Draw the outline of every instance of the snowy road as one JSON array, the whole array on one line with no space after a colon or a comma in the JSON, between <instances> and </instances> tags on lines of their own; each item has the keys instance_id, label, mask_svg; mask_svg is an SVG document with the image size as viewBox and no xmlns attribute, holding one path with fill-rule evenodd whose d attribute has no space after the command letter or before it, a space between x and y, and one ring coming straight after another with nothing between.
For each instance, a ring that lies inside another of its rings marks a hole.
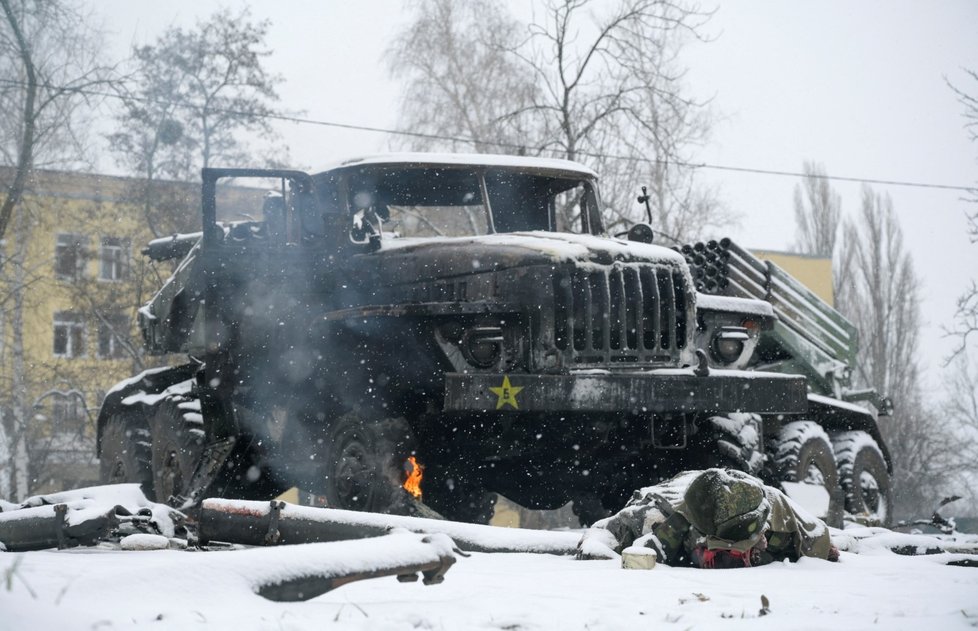
<instances>
[{"instance_id":1,"label":"snowy road","mask_svg":"<svg viewBox=\"0 0 978 631\"><path fill-rule=\"evenodd\" d=\"M319 629L591 629L675 628L680 629L962 629L978 627L978 569L943 565L956 555L905 557L883 550L863 550L861 554L843 553L840 564L811 559L757 568L712 571L659 566L650 571L620 569L617 561L576 561L569 557L523 554L477 554L458 560L441 585L401 584L391 577L350 584L307 602L274 603L252 592L252 576L269 570L269 549L211 552L78 549L0 554L0 629L23 630L58 629L258 629L288 630ZM274 548L277 562L329 556L329 543ZM762 593L770 600L770 615L758 617Z\"/></svg>"}]
</instances>

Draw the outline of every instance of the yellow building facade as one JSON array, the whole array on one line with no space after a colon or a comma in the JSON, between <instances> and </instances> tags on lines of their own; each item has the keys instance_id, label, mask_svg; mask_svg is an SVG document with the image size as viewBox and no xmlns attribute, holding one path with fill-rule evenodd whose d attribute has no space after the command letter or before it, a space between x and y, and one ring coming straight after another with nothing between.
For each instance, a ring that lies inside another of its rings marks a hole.
<instances>
[{"instance_id":1,"label":"yellow building facade","mask_svg":"<svg viewBox=\"0 0 978 631\"><path fill-rule=\"evenodd\" d=\"M196 214L196 186L172 183L159 185L178 209L185 202L180 218L161 216L159 205L145 203L146 183L136 179L38 170L32 175L22 203L17 207L0 248L0 412L6 445L0 445L0 492L6 487L9 495L35 494L98 482L94 421L103 396L114 384L154 362L143 355L135 326L136 309L160 286L157 271L145 264L138 251L154 236L148 225L179 225ZM0 169L0 182L7 184L14 176L11 169Z\"/></svg>"},{"instance_id":2,"label":"yellow building facade","mask_svg":"<svg viewBox=\"0 0 978 631\"><path fill-rule=\"evenodd\" d=\"M834 307L834 297L832 263L831 258L769 250L752 249L751 251L754 255L763 260L769 260L795 278L828 304Z\"/></svg>"}]
</instances>

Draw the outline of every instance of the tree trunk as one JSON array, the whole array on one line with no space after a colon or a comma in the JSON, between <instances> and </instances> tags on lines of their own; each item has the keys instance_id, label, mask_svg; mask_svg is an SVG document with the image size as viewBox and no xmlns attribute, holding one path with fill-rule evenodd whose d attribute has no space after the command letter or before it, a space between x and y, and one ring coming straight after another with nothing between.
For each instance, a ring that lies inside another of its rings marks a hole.
<instances>
[{"instance_id":1,"label":"tree trunk","mask_svg":"<svg viewBox=\"0 0 978 631\"><path fill-rule=\"evenodd\" d=\"M26 81L23 115L23 131L20 141L18 156L14 179L0 208L0 239L3 238L15 207L20 202L28 174L33 164L33 156L35 129L35 103L38 85L30 50L21 30L20 25L10 6L9 0L0 0L6 18L14 35L24 66Z\"/></svg>"},{"instance_id":2,"label":"tree trunk","mask_svg":"<svg viewBox=\"0 0 978 631\"><path fill-rule=\"evenodd\" d=\"M24 312L27 277L26 261L30 227L28 215L22 211L17 216L15 225L16 245L13 263L13 305L11 321L11 334L12 373L11 377L12 445L11 463L12 467L11 489L15 500L22 500L28 496L29 479L28 420L29 415L24 339Z\"/></svg>"}]
</instances>

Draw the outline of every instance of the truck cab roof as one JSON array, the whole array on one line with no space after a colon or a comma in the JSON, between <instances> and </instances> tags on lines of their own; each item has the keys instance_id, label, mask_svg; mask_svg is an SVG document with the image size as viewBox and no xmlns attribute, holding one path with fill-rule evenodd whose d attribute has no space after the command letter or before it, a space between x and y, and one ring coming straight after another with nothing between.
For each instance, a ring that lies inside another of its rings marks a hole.
<instances>
[{"instance_id":1,"label":"truck cab roof","mask_svg":"<svg viewBox=\"0 0 978 631\"><path fill-rule=\"evenodd\" d=\"M317 173L363 166L386 166L449 167L494 167L516 169L523 171L591 178L598 178L595 171L579 163L562 159L491 154L467 153L443 153L406 152L379 154L350 158L317 170Z\"/></svg>"}]
</instances>

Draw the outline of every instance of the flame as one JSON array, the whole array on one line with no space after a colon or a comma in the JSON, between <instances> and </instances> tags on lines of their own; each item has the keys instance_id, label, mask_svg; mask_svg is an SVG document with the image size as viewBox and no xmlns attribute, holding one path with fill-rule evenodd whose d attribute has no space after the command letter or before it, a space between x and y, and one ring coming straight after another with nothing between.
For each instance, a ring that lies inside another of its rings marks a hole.
<instances>
[{"instance_id":1,"label":"flame","mask_svg":"<svg viewBox=\"0 0 978 631\"><path fill-rule=\"evenodd\" d=\"M409 456L405 463L405 471L407 475L406 479L403 484L403 488L409 492L414 497L420 500L422 496L421 485L424 466L417 462L415 456Z\"/></svg>"}]
</instances>

